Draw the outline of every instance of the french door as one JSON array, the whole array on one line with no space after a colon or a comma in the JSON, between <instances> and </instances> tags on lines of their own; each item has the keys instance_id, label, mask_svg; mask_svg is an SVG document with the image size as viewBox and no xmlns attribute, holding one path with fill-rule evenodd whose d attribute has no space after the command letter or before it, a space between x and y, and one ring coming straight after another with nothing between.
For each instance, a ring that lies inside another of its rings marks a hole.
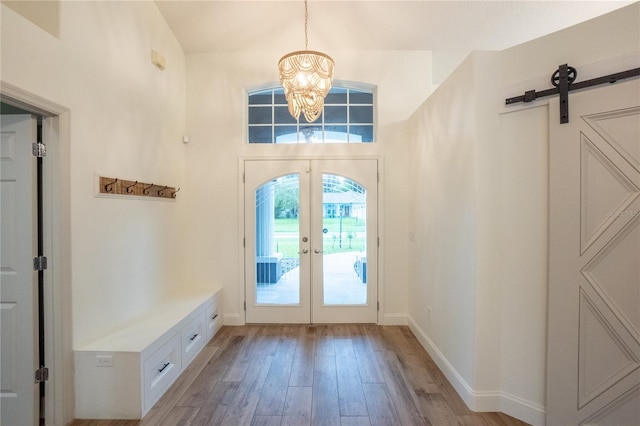
<instances>
[{"instance_id":1,"label":"french door","mask_svg":"<svg viewBox=\"0 0 640 426\"><path fill-rule=\"evenodd\" d=\"M245 162L245 271L246 323L377 323L377 160L361 160L254 160Z\"/></svg>"}]
</instances>

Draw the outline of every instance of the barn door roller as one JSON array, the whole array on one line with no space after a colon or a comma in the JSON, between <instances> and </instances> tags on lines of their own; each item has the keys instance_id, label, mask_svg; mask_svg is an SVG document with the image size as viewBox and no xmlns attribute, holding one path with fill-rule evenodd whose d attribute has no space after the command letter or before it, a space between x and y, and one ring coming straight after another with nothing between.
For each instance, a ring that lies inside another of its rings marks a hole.
<instances>
[{"instance_id":1,"label":"barn door roller","mask_svg":"<svg viewBox=\"0 0 640 426\"><path fill-rule=\"evenodd\" d=\"M540 91L532 90L526 91L523 95L505 99L506 105L522 102L527 103L539 98L550 96L558 94L560 98L560 124L569 123L568 102L568 94L569 92L607 83L614 83L620 80L640 76L640 68L636 68L576 83L577 74L577 70L573 67L563 64L553 74L551 78L551 82L554 88Z\"/></svg>"}]
</instances>

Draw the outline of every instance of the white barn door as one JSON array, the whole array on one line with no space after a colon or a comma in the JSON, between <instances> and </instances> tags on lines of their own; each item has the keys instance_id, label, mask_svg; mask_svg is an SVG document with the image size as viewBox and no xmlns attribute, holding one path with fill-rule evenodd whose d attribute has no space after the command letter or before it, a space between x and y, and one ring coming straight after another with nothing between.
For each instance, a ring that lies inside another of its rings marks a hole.
<instances>
[{"instance_id":1,"label":"white barn door","mask_svg":"<svg viewBox=\"0 0 640 426\"><path fill-rule=\"evenodd\" d=\"M569 95L570 123L559 124L558 99L550 103L550 261L547 403L547 425L640 425L640 81L633 80Z\"/></svg>"},{"instance_id":2,"label":"white barn door","mask_svg":"<svg viewBox=\"0 0 640 426\"><path fill-rule=\"evenodd\" d=\"M4 426L18 426L38 424L38 387L35 383L35 372L37 368L37 329L36 312L37 282L33 267L33 259L36 253L35 197L36 161L31 152L31 145L37 138L37 120L30 115L1 115L0 119L1 125L0 154L0 235L0 326L1 330L0 353L0 424Z\"/></svg>"}]
</instances>

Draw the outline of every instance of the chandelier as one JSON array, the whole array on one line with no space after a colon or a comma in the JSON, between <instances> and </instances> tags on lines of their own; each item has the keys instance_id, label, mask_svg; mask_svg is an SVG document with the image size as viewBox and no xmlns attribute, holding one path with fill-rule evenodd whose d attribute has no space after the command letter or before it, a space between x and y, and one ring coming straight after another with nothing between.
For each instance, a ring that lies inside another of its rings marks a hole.
<instances>
[{"instance_id":1,"label":"chandelier","mask_svg":"<svg viewBox=\"0 0 640 426\"><path fill-rule=\"evenodd\" d=\"M278 64L280 79L287 100L289 113L298 121L301 111L308 122L314 122L322 113L325 97L331 88L333 75L334 62L331 57L321 52L308 50L308 13L307 0L305 0L305 50L292 52L282 57Z\"/></svg>"}]
</instances>

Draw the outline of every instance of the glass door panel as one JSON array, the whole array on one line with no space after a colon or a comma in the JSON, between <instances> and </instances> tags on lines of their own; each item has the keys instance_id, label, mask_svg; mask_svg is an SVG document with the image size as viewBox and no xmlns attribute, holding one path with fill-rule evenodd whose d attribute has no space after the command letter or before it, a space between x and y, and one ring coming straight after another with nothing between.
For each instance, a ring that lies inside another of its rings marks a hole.
<instances>
[{"instance_id":1,"label":"glass door panel","mask_svg":"<svg viewBox=\"0 0 640 426\"><path fill-rule=\"evenodd\" d=\"M308 160L282 161L265 161L245 161L245 273L246 321L250 323L310 323L309 235L302 232L308 232L310 219L308 196L309 179L308 174L309 164Z\"/></svg>"},{"instance_id":2,"label":"glass door panel","mask_svg":"<svg viewBox=\"0 0 640 426\"><path fill-rule=\"evenodd\" d=\"M366 242L367 238L366 225L366 190L353 180L334 174L322 174L323 199L322 226L323 237L322 241L323 253L323 305L363 305L367 303L367 265Z\"/></svg>"},{"instance_id":3,"label":"glass door panel","mask_svg":"<svg viewBox=\"0 0 640 426\"><path fill-rule=\"evenodd\" d=\"M256 300L257 304L264 304L283 305L300 303L300 275L299 242L300 238L299 225L299 175L291 174L274 179L258 187L255 192L256 203L255 226L255 265L256 269L255 280Z\"/></svg>"},{"instance_id":4,"label":"glass door panel","mask_svg":"<svg viewBox=\"0 0 640 426\"><path fill-rule=\"evenodd\" d=\"M377 160L355 159L341 160L313 160L311 170L311 208L313 220L311 224L312 246L311 260L312 288L312 323L377 323Z\"/></svg>"}]
</instances>

